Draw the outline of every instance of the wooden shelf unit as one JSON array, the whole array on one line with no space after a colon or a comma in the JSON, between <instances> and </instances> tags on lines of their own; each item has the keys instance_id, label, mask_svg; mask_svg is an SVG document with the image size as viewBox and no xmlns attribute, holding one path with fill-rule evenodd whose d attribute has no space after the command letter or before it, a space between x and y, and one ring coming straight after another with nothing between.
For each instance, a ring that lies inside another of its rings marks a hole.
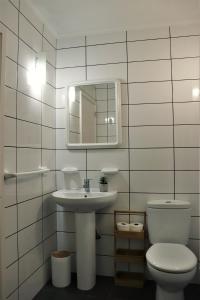
<instances>
[{"instance_id":1,"label":"wooden shelf unit","mask_svg":"<svg viewBox=\"0 0 200 300\"><path fill-rule=\"evenodd\" d=\"M145 256L145 249L146 227L146 213L143 211L131 211L119 210L114 212L114 247L115 251L114 255L115 263L115 283L116 285L133 287L138 288L142 288L144 284L144 280ZM144 226L142 232L123 231L119 231L117 227L117 219L119 215L129 215L129 221L131 216L140 216L143 218L143 222ZM143 249L125 249L117 248L117 239L121 239L136 240L144 241L143 245ZM126 272L117 270L117 263L138 264L143 264L143 273Z\"/></svg>"}]
</instances>

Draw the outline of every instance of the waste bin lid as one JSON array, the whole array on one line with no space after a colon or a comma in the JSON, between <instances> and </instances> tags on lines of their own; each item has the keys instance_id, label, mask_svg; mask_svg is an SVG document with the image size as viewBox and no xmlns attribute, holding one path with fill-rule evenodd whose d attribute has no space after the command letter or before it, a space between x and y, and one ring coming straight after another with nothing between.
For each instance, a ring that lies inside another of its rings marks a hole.
<instances>
[{"instance_id":1,"label":"waste bin lid","mask_svg":"<svg viewBox=\"0 0 200 300\"><path fill-rule=\"evenodd\" d=\"M56 257L57 258L62 258L70 256L71 253L68 251L63 250L59 251L56 251L52 252L52 256Z\"/></svg>"}]
</instances>

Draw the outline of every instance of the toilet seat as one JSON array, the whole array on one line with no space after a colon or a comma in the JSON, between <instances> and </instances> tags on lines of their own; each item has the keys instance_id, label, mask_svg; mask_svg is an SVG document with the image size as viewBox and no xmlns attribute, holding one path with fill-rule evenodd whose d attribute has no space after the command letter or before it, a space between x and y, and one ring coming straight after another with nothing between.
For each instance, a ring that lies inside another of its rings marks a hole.
<instances>
[{"instance_id":1,"label":"toilet seat","mask_svg":"<svg viewBox=\"0 0 200 300\"><path fill-rule=\"evenodd\" d=\"M195 255L184 245L171 243L157 243L152 246L149 249L146 254L146 258L148 263L154 268L161 271L171 273L185 273L190 271L195 267L197 263L197 259Z\"/></svg>"}]
</instances>

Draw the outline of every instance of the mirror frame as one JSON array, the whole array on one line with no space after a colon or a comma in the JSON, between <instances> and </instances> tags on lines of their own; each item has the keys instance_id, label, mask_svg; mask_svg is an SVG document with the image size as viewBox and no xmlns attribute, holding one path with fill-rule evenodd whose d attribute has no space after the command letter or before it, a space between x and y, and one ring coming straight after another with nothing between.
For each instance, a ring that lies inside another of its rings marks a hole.
<instances>
[{"instance_id":1,"label":"mirror frame","mask_svg":"<svg viewBox=\"0 0 200 300\"><path fill-rule=\"evenodd\" d=\"M122 142L122 134L121 113L121 81L118 79L107 79L102 80L91 80L80 82L74 82L70 83L67 87L67 98L66 96L67 103L66 108L67 118L66 131L67 143L67 147L68 149L72 149L101 148L114 148L119 146ZM69 130L68 130L70 125L69 110L69 98L68 96L69 92L69 88L72 86L76 87L77 86L83 85L100 84L104 84L107 83L114 83L115 87L116 105L115 103L116 111L116 142L112 143L81 143L77 144L69 142Z\"/></svg>"}]
</instances>

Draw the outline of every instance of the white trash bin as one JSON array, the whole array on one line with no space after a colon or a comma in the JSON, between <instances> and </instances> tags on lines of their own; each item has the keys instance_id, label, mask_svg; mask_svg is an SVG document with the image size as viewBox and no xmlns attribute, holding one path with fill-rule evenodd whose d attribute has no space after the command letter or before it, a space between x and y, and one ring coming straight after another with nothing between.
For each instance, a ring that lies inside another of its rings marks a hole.
<instances>
[{"instance_id":1,"label":"white trash bin","mask_svg":"<svg viewBox=\"0 0 200 300\"><path fill-rule=\"evenodd\" d=\"M71 259L70 252L66 251L54 251L51 256L52 276L52 282L53 286L60 288L63 288L68 286L71 282Z\"/></svg>"}]
</instances>

